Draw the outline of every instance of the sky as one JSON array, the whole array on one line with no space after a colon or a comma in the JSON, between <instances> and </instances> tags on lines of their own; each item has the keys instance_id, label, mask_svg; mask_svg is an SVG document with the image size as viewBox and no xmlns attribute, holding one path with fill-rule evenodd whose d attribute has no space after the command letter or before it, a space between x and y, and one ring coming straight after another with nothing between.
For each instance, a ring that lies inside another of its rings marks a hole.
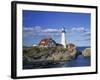
<instances>
[{"instance_id":1,"label":"sky","mask_svg":"<svg viewBox=\"0 0 100 80\"><path fill-rule=\"evenodd\" d=\"M40 41L42 39L47 38L51 38L57 42L57 43L61 43L61 30L64 26L66 33L66 43L69 44L67 43L72 43L76 45L77 46L90 46L90 39L91 41L90 37L91 35L90 31L91 21L90 23L91 19L91 14L87 13L83 13L67 12L59 12L43 11L23 10L23 22L22 20L23 24L23 46L31 46L35 44L37 45Z\"/></svg>"}]
</instances>

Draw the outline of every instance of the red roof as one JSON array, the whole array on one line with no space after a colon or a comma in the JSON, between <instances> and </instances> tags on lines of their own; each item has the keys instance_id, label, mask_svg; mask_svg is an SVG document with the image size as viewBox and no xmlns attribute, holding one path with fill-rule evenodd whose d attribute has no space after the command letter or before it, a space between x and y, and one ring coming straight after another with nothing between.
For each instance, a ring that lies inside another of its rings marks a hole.
<instances>
[{"instance_id":1,"label":"red roof","mask_svg":"<svg viewBox=\"0 0 100 80\"><path fill-rule=\"evenodd\" d=\"M44 38L46 39L42 39L39 44L40 45L45 45L43 46L48 45L49 41L53 39L51 38L46 38L48 39Z\"/></svg>"}]
</instances>

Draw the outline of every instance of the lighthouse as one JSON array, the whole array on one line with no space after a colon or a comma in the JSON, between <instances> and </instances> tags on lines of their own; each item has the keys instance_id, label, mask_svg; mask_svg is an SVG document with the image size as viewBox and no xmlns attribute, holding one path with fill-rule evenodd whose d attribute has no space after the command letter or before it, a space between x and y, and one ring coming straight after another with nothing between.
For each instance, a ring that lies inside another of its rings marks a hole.
<instances>
[{"instance_id":1,"label":"lighthouse","mask_svg":"<svg viewBox=\"0 0 100 80\"><path fill-rule=\"evenodd\" d=\"M61 31L61 43L64 47L65 49L66 47L66 33L65 28L62 28Z\"/></svg>"}]
</instances>

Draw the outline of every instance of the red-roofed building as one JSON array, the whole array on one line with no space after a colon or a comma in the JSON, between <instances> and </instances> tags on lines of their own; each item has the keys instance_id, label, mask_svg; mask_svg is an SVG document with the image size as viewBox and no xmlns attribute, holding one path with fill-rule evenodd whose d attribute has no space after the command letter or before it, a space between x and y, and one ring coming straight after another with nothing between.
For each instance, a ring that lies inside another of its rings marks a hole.
<instances>
[{"instance_id":1,"label":"red-roofed building","mask_svg":"<svg viewBox=\"0 0 100 80\"><path fill-rule=\"evenodd\" d=\"M46 38L44 39L43 39L39 42L39 46L42 47L56 47L56 42L51 38Z\"/></svg>"}]
</instances>

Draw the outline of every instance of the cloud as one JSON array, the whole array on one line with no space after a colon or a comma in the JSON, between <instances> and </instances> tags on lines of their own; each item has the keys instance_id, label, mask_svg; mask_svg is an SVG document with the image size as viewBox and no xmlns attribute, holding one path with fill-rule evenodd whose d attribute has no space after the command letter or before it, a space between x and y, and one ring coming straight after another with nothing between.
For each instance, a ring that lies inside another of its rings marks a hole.
<instances>
[{"instance_id":1,"label":"cloud","mask_svg":"<svg viewBox=\"0 0 100 80\"><path fill-rule=\"evenodd\" d=\"M83 27L74 27L70 30L73 32L73 31L80 32L86 32L88 30Z\"/></svg>"},{"instance_id":2,"label":"cloud","mask_svg":"<svg viewBox=\"0 0 100 80\"><path fill-rule=\"evenodd\" d=\"M84 33L83 36L90 36L92 34L90 33L92 32L88 31Z\"/></svg>"},{"instance_id":3,"label":"cloud","mask_svg":"<svg viewBox=\"0 0 100 80\"><path fill-rule=\"evenodd\" d=\"M33 31L29 30L27 31L23 31L23 37L32 36L36 35L35 34Z\"/></svg>"},{"instance_id":4,"label":"cloud","mask_svg":"<svg viewBox=\"0 0 100 80\"><path fill-rule=\"evenodd\" d=\"M79 42L81 42L86 41L84 42L89 41L92 39L89 37L83 37L85 38L81 38L74 41Z\"/></svg>"},{"instance_id":5,"label":"cloud","mask_svg":"<svg viewBox=\"0 0 100 80\"><path fill-rule=\"evenodd\" d=\"M61 30L57 29L48 28L46 29L42 30L44 29L41 30L39 35L48 35L51 36L49 35L54 36L60 35L60 31Z\"/></svg>"},{"instance_id":6,"label":"cloud","mask_svg":"<svg viewBox=\"0 0 100 80\"><path fill-rule=\"evenodd\" d=\"M50 28L48 28L44 29L39 26L34 26L36 27L24 27L23 31L24 33L25 38L26 36L30 36L39 35L40 36L47 35L45 36L49 35L53 36L54 34L55 36L58 35L56 36L60 35L60 31L61 33L60 29Z\"/></svg>"},{"instance_id":7,"label":"cloud","mask_svg":"<svg viewBox=\"0 0 100 80\"><path fill-rule=\"evenodd\" d=\"M23 31L24 30L25 31L29 31L42 32L60 32L60 29L50 28L48 28L44 29L39 26L34 26L36 27L24 27Z\"/></svg>"},{"instance_id":8,"label":"cloud","mask_svg":"<svg viewBox=\"0 0 100 80\"><path fill-rule=\"evenodd\" d=\"M38 32L42 30L40 26L37 26L33 27L24 27L23 30L26 31L34 31Z\"/></svg>"},{"instance_id":9,"label":"cloud","mask_svg":"<svg viewBox=\"0 0 100 80\"><path fill-rule=\"evenodd\" d=\"M29 27L25 27L24 26L23 31L30 31L35 30L31 27L27 28Z\"/></svg>"},{"instance_id":10,"label":"cloud","mask_svg":"<svg viewBox=\"0 0 100 80\"><path fill-rule=\"evenodd\" d=\"M60 30L58 29L46 29L42 30L42 32L60 32Z\"/></svg>"},{"instance_id":11,"label":"cloud","mask_svg":"<svg viewBox=\"0 0 100 80\"><path fill-rule=\"evenodd\" d=\"M52 36L60 36L61 34L61 29L51 28L46 28L44 29L43 27L39 26L36 26L32 27L24 27L23 31L24 33L25 38L27 36L32 36L36 35L43 36L49 36L47 35ZM87 35L90 36L90 32L89 29L87 29L83 27L73 27L72 29L68 29L70 30L65 29L67 33L69 33L72 37L73 35L75 36L78 35L76 36L80 35L78 36L82 35L80 36L82 37ZM80 34L75 34L72 32L77 32ZM82 33L81 34L81 32L82 32Z\"/></svg>"}]
</instances>

